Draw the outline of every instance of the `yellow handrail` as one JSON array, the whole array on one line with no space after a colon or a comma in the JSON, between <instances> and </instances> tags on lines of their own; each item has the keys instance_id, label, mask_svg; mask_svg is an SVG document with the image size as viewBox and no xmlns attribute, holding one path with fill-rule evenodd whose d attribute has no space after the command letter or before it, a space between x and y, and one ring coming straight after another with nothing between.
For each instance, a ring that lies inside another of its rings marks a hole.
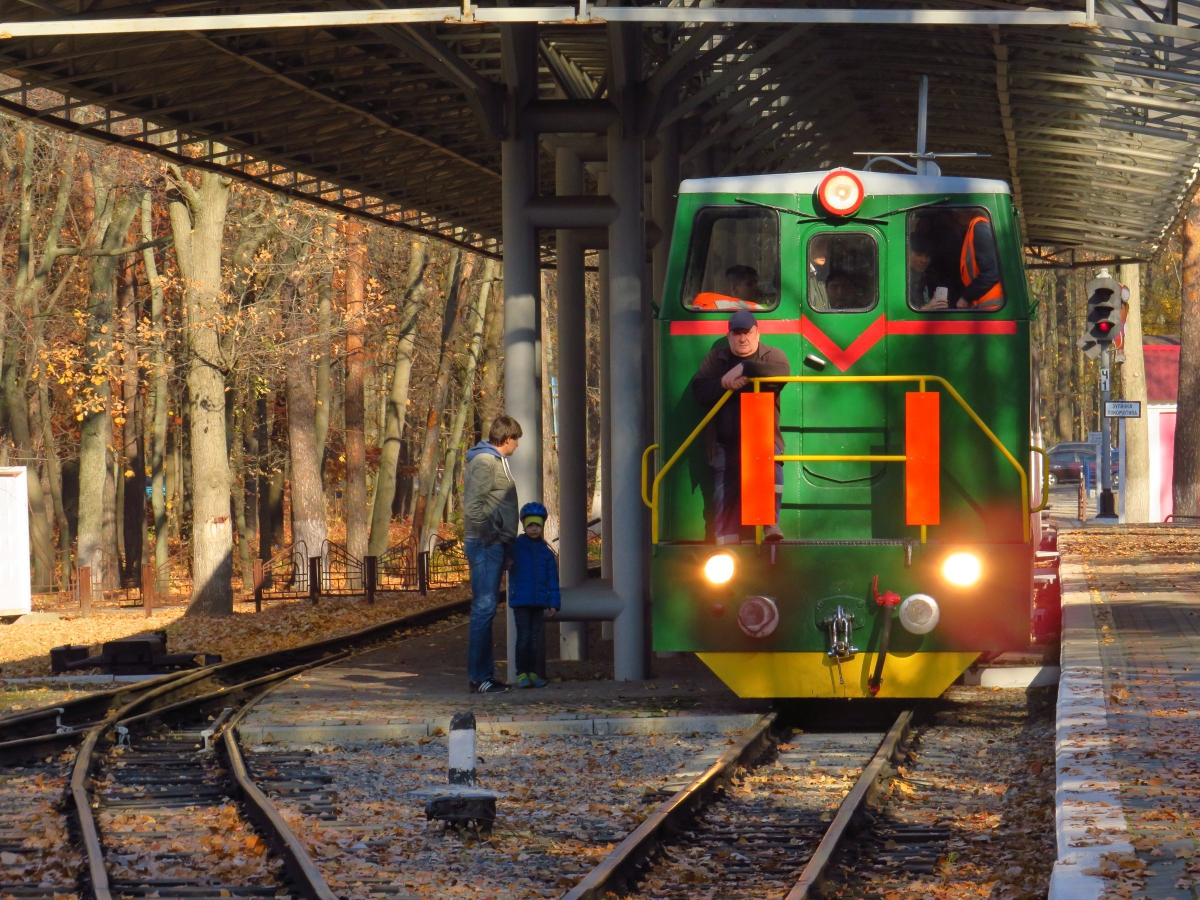
<instances>
[{"instance_id":1,"label":"yellow handrail","mask_svg":"<svg viewBox=\"0 0 1200 900\"><path fill-rule=\"evenodd\" d=\"M1047 451L1043 448L1031 445L1031 451L1042 454L1043 460L1042 485L1042 500L1039 506L1030 509L1030 513L1043 511L1047 508L1049 501L1050 485L1049 481L1050 475L1050 466Z\"/></svg>"},{"instance_id":2,"label":"yellow handrail","mask_svg":"<svg viewBox=\"0 0 1200 900\"><path fill-rule=\"evenodd\" d=\"M648 485L647 481L648 475L648 468L647 464L650 455L659 448L659 444L655 443L646 448L642 455L641 472L641 486L642 498L645 505L651 508L651 502L648 496L647 491Z\"/></svg>"},{"instance_id":3,"label":"yellow handrail","mask_svg":"<svg viewBox=\"0 0 1200 900\"><path fill-rule=\"evenodd\" d=\"M646 505L650 507L652 515L652 544L658 544L659 523L658 518L658 507L659 485L664 474L671 469L677 460L709 423L728 400L733 392L728 390L693 430L656 476L652 484L650 502Z\"/></svg>"},{"instance_id":4,"label":"yellow handrail","mask_svg":"<svg viewBox=\"0 0 1200 900\"><path fill-rule=\"evenodd\" d=\"M1023 518L1023 534L1025 542L1030 539L1030 510L1028 477L1024 469L984 422L946 379L933 375L866 375L862 376L774 376L750 379L758 391L763 383L896 383L917 382L924 391L926 380L938 383L950 394L1017 472L1020 480ZM652 544L659 543L658 499L661 480L732 395L732 390L726 392L689 435L654 478L650 496ZM906 457L802 456L776 456L781 462L804 458L814 461L852 461L869 459L875 461L903 461Z\"/></svg>"}]
</instances>

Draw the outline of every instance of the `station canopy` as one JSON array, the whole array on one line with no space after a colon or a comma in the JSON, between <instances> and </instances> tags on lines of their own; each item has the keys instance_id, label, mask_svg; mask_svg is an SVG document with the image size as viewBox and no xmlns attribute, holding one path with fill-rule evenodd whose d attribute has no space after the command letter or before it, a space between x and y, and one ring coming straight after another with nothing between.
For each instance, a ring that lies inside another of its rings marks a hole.
<instances>
[{"instance_id":1,"label":"station canopy","mask_svg":"<svg viewBox=\"0 0 1200 900\"><path fill-rule=\"evenodd\" d=\"M929 76L929 151L988 153L986 159L939 159L943 173L1000 178L1012 184L1030 251L1047 256L1082 249L1112 259L1147 259L1163 241L1190 198L1200 154L1200 4L1171 0L1051 0L1034 8L1006 0L944 0L937 4L778 5L684 0L645 6L385 6L382 0L201 2L182 0L0 0L0 104L15 114L192 165L214 167L278 191L499 255L501 247L501 147L505 102L502 33L516 23L536 23L540 98L603 99L608 91L607 66L615 33L633 30L643 46L642 125L647 138L678 122L684 171L740 175L863 165L862 151L911 151L916 147L918 77ZM543 192L553 194L553 165L542 165Z\"/></svg>"}]
</instances>

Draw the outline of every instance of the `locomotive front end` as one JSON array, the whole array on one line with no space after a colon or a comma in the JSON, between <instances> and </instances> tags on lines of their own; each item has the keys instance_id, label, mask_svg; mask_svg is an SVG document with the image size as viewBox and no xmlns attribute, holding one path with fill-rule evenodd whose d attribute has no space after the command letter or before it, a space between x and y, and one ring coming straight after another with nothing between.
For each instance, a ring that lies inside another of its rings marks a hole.
<instances>
[{"instance_id":1,"label":"locomotive front end","mask_svg":"<svg viewBox=\"0 0 1200 900\"><path fill-rule=\"evenodd\" d=\"M683 183L658 333L657 453L644 478L654 540L651 583L655 650L694 652L739 695L747 697L930 697L938 695L982 653L1029 647L1034 535L1027 460L1030 456L1028 310L1016 223L1006 185L986 180L836 172L687 181Z\"/></svg>"}]
</instances>

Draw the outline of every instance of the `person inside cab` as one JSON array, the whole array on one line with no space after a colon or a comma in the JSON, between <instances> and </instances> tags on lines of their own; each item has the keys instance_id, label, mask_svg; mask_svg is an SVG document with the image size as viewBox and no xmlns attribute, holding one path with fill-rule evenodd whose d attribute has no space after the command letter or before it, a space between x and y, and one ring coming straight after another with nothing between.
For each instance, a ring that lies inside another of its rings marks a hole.
<instances>
[{"instance_id":1,"label":"person inside cab","mask_svg":"<svg viewBox=\"0 0 1200 900\"><path fill-rule=\"evenodd\" d=\"M992 311L1003 307L1004 299L995 233L985 210L977 208L927 209L915 213L910 221L907 256L910 306L921 311L950 310Z\"/></svg>"},{"instance_id":2,"label":"person inside cab","mask_svg":"<svg viewBox=\"0 0 1200 900\"><path fill-rule=\"evenodd\" d=\"M716 311L745 309L758 310L765 309L766 305L762 302L758 271L752 266L740 264L729 266L725 273L724 283L725 293L704 292L697 295L692 304L694 309Z\"/></svg>"}]
</instances>

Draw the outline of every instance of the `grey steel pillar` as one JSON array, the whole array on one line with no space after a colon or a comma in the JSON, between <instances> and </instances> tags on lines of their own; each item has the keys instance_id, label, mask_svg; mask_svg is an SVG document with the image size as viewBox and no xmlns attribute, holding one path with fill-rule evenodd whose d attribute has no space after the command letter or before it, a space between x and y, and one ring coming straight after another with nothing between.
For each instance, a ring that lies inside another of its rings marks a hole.
<instances>
[{"instance_id":1,"label":"grey steel pillar","mask_svg":"<svg viewBox=\"0 0 1200 900\"><path fill-rule=\"evenodd\" d=\"M611 451L611 505L613 522L620 525L611 529L614 590L625 606L614 622L614 680L640 680L645 677L644 652L645 647L643 554L645 550L644 514L640 486L641 453L645 445L643 379L643 282L645 278L645 245L643 212L644 181L643 140L626 134L619 123L611 128L608 136L610 193L619 210L616 221L609 226L609 341L605 352L609 360Z\"/></svg>"},{"instance_id":2,"label":"grey steel pillar","mask_svg":"<svg viewBox=\"0 0 1200 900\"><path fill-rule=\"evenodd\" d=\"M504 274L505 412L520 422L523 432L518 449L510 459L510 466L516 483L519 503L542 499L543 481L542 471L540 329L540 277L537 233L524 211L525 205L537 192L537 140L534 134L521 134L502 143L502 221L504 248ZM507 614L507 652L509 680L515 676L515 621L510 607Z\"/></svg>"},{"instance_id":3,"label":"grey steel pillar","mask_svg":"<svg viewBox=\"0 0 1200 900\"><path fill-rule=\"evenodd\" d=\"M598 275L599 293L598 316L600 347L600 471L598 475L601 487L601 539L602 543L601 578L611 582L613 576L612 459L612 435L611 372L609 350L611 345L610 328L610 273L608 248L598 251ZM597 176L599 194L610 194L609 174L606 166ZM613 640L613 622L602 622L602 639Z\"/></svg>"},{"instance_id":4,"label":"grey steel pillar","mask_svg":"<svg viewBox=\"0 0 1200 900\"><path fill-rule=\"evenodd\" d=\"M563 588L579 587L587 580L588 497L587 492L586 303L583 248L571 230L557 230L556 244L558 309L557 322L558 355L559 559L560 583ZM556 151L556 193L561 196L583 194L582 162L576 152L560 146ZM587 658L587 622L564 622L560 623L559 655L563 660L582 660Z\"/></svg>"},{"instance_id":5,"label":"grey steel pillar","mask_svg":"<svg viewBox=\"0 0 1200 900\"><path fill-rule=\"evenodd\" d=\"M660 230L661 236L653 251L653 279L652 298L655 303L661 304L668 262L680 180L680 124L676 122L659 132L660 148L652 163L652 184L653 220Z\"/></svg>"}]
</instances>

